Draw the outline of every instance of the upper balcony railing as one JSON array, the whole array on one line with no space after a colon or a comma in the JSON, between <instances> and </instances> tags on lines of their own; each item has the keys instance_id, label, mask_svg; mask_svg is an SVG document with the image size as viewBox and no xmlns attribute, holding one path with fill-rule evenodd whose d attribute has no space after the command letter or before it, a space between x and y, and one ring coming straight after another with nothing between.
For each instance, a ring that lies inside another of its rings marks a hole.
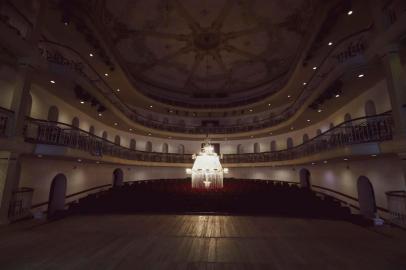
<instances>
[{"instance_id":1,"label":"upper balcony railing","mask_svg":"<svg viewBox=\"0 0 406 270\"><path fill-rule=\"evenodd\" d=\"M66 45L48 40L41 40L40 45L41 53L51 64L61 66L82 76L92 85L97 89L129 118L138 123L144 126L160 130L190 134L227 134L259 130L277 125L289 119L299 110L330 74L341 69L350 62L353 67L358 67L364 64L360 57L365 50L367 37L372 27L369 27L350 35L337 42L325 57L320 62L316 71L309 80L306 86L301 86L300 93L292 105L276 115L268 116L264 117L256 122L238 124L215 126L190 125L175 123L169 123L162 120L158 120L152 119L132 109L125 103L91 65L81 53ZM349 69L338 72L336 76L340 76ZM59 68L55 69L59 72L64 72ZM338 78L329 78L333 80Z\"/></svg>"},{"instance_id":2,"label":"upper balcony railing","mask_svg":"<svg viewBox=\"0 0 406 270\"><path fill-rule=\"evenodd\" d=\"M392 139L392 120L390 112L380 115L360 118L345 122L338 126L329 130L322 134L298 146L292 148L279 151L243 154L228 154L223 156L223 163L249 163L291 160L333 149L356 144L387 141ZM182 154L149 152L141 151L124 147L92 134L66 124L33 119L28 119L25 137L28 142L63 146L84 151L98 157L105 155L131 160L155 162L178 163L193 163L192 155L188 154Z\"/></svg>"}]
</instances>

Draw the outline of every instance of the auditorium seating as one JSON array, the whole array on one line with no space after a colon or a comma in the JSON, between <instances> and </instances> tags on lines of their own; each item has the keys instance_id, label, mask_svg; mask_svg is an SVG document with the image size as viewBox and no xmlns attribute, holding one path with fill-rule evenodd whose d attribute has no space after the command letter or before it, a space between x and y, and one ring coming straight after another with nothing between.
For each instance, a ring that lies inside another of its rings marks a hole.
<instances>
[{"instance_id":1,"label":"auditorium seating","mask_svg":"<svg viewBox=\"0 0 406 270\"><path fill-rule=\"evenodd\" d=\"M220 190L204 190L192 189L190 179L168 180L156 180L127 182L122 186L113 188L99 193L90 195L70 205L68 213L77 214L131 213L209 213L255 215L272 215L313 218L340 219L348 220L353 218L348 207L343 207L334 198L327 196L320 196L308 189L301 188L295 183L275 181L224 179L224 188Z\"/></svg>"}]
</instances>

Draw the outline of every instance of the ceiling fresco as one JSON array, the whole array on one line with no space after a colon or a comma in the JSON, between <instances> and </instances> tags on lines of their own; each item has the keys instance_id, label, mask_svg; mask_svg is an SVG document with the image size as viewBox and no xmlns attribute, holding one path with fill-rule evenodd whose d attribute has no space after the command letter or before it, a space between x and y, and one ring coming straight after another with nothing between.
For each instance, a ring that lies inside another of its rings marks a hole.
<instances>
[{"instance_id":1,"label":"ceiling fresco","mask_svg":"<svg viewBox=\"0 0 406 270\"><path fill-rule=\"evenodd\" d=\"M133 76L137 89L153 97L201 103L213 104L217 102L237 101L277 91L283 84L312 30L312 18L319 0L147 0L106 0L98 2L97 10L105 28L127 70Z\"/></svg>"}]
</instances>

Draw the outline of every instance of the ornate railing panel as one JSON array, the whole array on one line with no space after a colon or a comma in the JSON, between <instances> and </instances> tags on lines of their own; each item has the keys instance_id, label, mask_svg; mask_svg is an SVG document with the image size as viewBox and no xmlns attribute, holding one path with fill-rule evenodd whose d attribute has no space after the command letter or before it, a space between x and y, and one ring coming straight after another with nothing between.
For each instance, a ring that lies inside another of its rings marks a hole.
<instances>
[{"instance_id":1,"label":"ornate railing panel","mask_svg":"<svg viewBox=\"0 0 406 270\"><path fill-rule=\"evenodd\" d=\"M307 156L329 150L350 145L372 142L380 142L392 139L392 119L390 113L386 114L355 119L344 123L316 137L311 140L293 148L279 151L257 153L241 154L227 154L223 156L223 163L250 163L291 160ZM174 163L192 163L192 155L186 154L147 152L126 148L87 132L62 123L30 119L28 122L25 135L27 142L64 146L84 151L98 157L105 155L131 160Z\"/></svg>"},{"instance_id":2,"label":"ornate railing panel","mask_svg":"<svg viewBox=\"0 0 406 270\"><path fill-rule=\"evenodd\" d=\"M279 151L246 154L224 155L224 163L241 163L279 161L296 159L329 150L351 145L363 143L384 141L392 139L392 127L393 125L391 115L389 113L381 115L360 118L345 122L302 144L292 148Z\"/></svg>"},{"instance_id":3,"label":"ornate railing panel","mask_svg":"<svg viewBox=\"0 0 406 270\"><path fill-rule=\"evenodd\" d=\"M406 191L388 191L390 192L386 192L388 202L388 206L390 215L390 222L399 226L406 228Z\"/></svg>"}]
</instances>

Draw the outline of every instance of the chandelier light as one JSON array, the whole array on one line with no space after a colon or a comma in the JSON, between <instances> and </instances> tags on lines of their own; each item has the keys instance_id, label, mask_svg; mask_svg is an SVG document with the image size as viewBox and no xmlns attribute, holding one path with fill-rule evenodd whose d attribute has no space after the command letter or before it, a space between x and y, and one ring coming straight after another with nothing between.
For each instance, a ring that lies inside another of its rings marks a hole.
<instances>
[{"instance_id":1,"label":"chandelier light","mask_svg":"<svg viewBox=\"0 0 406 270\"><path fill-rule=\"evenodd\" d=\"M213 146L207 141L204 146L198 154L193 154L194 163L192 168L185 169L187 174L191 175L192 179L192 188L201 189L219 189L223 188L223 175L228 173L228 168L222 168L220 161L220 157L214 150Z\"/></svg>"}]
</instances>

